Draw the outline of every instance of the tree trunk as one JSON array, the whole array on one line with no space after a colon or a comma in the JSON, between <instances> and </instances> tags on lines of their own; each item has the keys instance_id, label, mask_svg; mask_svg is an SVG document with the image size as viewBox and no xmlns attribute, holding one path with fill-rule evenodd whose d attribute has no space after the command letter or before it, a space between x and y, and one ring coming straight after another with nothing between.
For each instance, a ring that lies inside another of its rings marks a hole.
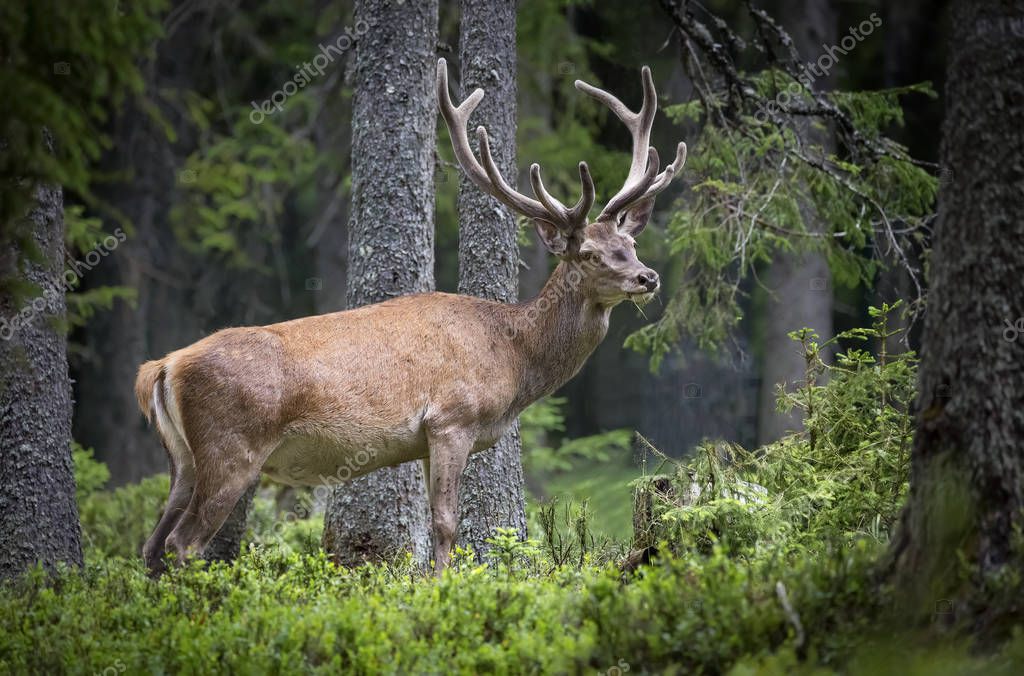
<instances>
[{"instance_id":1,"label":"tree trunk","mask_svg":"<svg viewBox=\"0 0 1024 676\"><path fill-rule=\"evenodd\" d=\"M248 515L257 489L259 485L259 479L256 479L243 494L222 526L207 545L203 553L203 558L207 560L226 561L233 561L239 556L241 542L246 530Z\"/></svg>"},{"instance_id":2,"label":"tree trunk","mask_svg":"<svg viewBox=\"0 0 1024 676\"><path fill-rule=\"evenodd\" d=\"M516 6L514 2L486 0L461 0L460 44L461 98L480 86L487 95L475 112L471 126L484 125L491 136L496 162L503 176L516 176ZM515 217L490 196L485 194L463 174L460 179L458 198L459 228L459 292L505 302L515 302L517 298L518 252ZM489 548L486 542L497 527L514 528L525 538L526 532L520 438L517 422L493 448L471 456L463 477L460 495L460 523L457 540L460 545L470 545L479 556Z\"/></svg>"},{"instance_id":3,"label":"tree trunk","mask_svg":"<svg viewBox=\"0 0 1024 676\"><path fill-rule=\"evenodd\" d=\"M175 243L167 217L173 203L174 168L178 164L165 133L148 114L129 102L113 122L113 148L104 156L102 169L114 174L131 167L131 179L99 187L99 195L122 213L134 226L126 242L82 277L83 289L105 286L126 286L136 290L136 302L116 301L111 310L98 313L72 337L83 346L83 354L72 360L76 403L73 429L75 438L85 446L95 448L96 458L108 466L113 487L137 481L168 469L166 453L157 434L140 413L133 389L139 364L194 341L202 333L182 287L174 285L174 272L156 277L152 270L184 272L181 248ZM142 68L153 91L170 84L158 79L154 63L145 63Z\"/></svg>"},{"instance_id":4,"label":"tree trunk","mask_svg":"<svg viewBox=\"0 0 1024 676\"><path fill-rule=\"evenodd\" d=\"M1024 80L1024 1L962 0L954 3L942 154L942 166L951 169L951 179L942 186L931 258L928 305L919 373L917 429L912 452L910 496L891 550L898 590L906 594L910 610L928 617L940 607L952 619L975 618L984 629L999 616L1001 603L1014 604L1005 594L982 595L983 585L1020 564L1020 545L1014 550L1014 531L1024 508L1024 371L1021 367L1024 342L1021 284L1024 279L1024 166ZM962 575L961 560L967 564L967 576Z\"/></svg>"},{"instance_id":5,"label":"tree trunk","mask_svg":"<svg viewBox=\"0 0 1024 676\"><path fill-rule=\"evenodd\" d=\"M63 322L66 312L64 281L64 231L62 190L55 186L36 187L36 206L31 213L34 241L43 257L39 262L27 262L25 252L16 249L2 259L11 263L0 271L0 278L26 280L41 289L42 295L27 300L7 291L0 295L0 318L8 322L19 316L18 325L0 324L0 440L0 578L14 577L38 562L51 569L58 563L82 565L81 538L70 449L72 405Z\"/></svg>"},{"instance_id":6,"label":"tree trunk","mask_svg":"<svg viewBox=\"0 0 1024 676\"><path fill-rule=\"evenodd\" d=\"M352 129L352 162L353 196L349 235L347 301L351 308L406 294L433 289L433 188L436 112L434 81L438 15L437 0L398 3L385 0L358 0L355 9L355 25L369 29L358 38L355 53ZM325 515L324 546L338 562L348 566L389 557L409 547L418 563L427 563L430 547L428 510L421 464L416 462L373 472L334 490Z\"/></svg>"},{"instance_id":7,"label":"tree trunk","mask_svg":"<svg viewBox=\"0 0 1024 676\"><path fill-rule=\"evenodd\" d=\"M789 332L805 327L813 328L823 339L831 337L833 330L832 313L833 301L829 268L824 256L816 253L803 254L781 254L775 257L765 275L765 286L775 295L767 300L765 311L759 410L758 441L762 444L777 440L788 432L802 429L800 414L795 410L787 414L776 412L776 386L781 383L791 384L805 380L805 362L800 346L788 337ZM790 33L799 52L805 60L813 60L826 45L835 44L836 15L831 0L804 0L798 3L785 3L781 22ZM809 204L800 207L809 230L818 230L818 216ZM807 125L800 133L815 144L830 147L827 139Z\"/></svg>"}]
</instances>

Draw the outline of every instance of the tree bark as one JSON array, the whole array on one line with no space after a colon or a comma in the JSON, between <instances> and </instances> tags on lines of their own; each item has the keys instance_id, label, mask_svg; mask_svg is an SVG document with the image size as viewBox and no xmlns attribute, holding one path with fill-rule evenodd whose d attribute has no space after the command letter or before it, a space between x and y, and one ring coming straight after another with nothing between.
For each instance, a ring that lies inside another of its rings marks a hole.
<instances>
[{"instance_id":1,"label":"tree bark","mask_svg":"<svg viewBox=\"0 0 1024 676\"><path fill-rule=\"evenodd\" d=\"M917 430L912 451L910 495L890 550L897 587L907 597L902 605L927 618L941 606L950 620L973 618L984 628L998 618L1000 604L982 592L987 582L1006 569L1021 565L1019 547L1014 551L1014 529L1024 510L1024 369L1020 368L1024 341L1021 284L1024 279L1024 219L1024 80L1024 1L961 0L953 5L951 46L946 89L946 116L941 154L943 166L952 169L940 191L939 214L934 235L919 379ZM966 580L960 563L967 563Z\"/></svg>"},{"instance_id":2,"label":"tree bark","mask_svg":"<svg viewBox=\"0 0 1024 676\"><path fill-rule=\"evenodd\" d=\"M799 411L780 413L776 411L776 386L781 383L803 382L805 375L805 361L799 346L787 336L789 332L805 327L813 328L823 339L831 337L833 330L832 313L833 301L829 268L824 255L816 253L776 255L765 275L765 286L775 295L768 300L765 313L758 423L758 441L762 444L777 440L788 432L803 429ZM836 14L831 0L805 0L785 5L782 21L803 58L811 60L821 53L822 45L836 44ZM811 205L802 205L801 210L809 230L818 230L818 216ZM829 146L828 140L808 125L800 133L814 144Z\"/></svg>"},{"instance_id":3,"label":"tree bark","mask_svg":"<svg viewBox=\"0 0 1024 676\"><path fill-rule=\"evenodd\" d=\"M348 307L357 307L405 294L433 289L433 193L436 105L433 89L438 19L437 0L398 3L385 0L358 0L354 9L357 32L365 21L366 32L359 36L355 51L352 127L353 142L352 157L353 199L349 230L349 263L347 293ZM377 471L334 489L325 514L324 547L341 565L388 558L408 547L419 564L428 562L430 546L428 510L421 464L417 462Z\"/></svg>"},{"instance_id":4,"label":"tree bark","mask_svg":"<svg viewBox=\"0 0 1024 676\"><path fill-rule=\"evenodd\" d=\"M203 558L207 560L224 561L233 561L239 556L241 542L246 530L248 516L259 482L258 478L243 494L224 523L206 547L203 553Z\"/></svg>"},{"instance_id":5,"label":"tree bark","mask_svg":"<svg viewBox=\"0 0 1024 676\"><path fill-rule=\"evenodd\" d=\"M25 252L16 250L1 259L11 263L0 270L0 278L24 280L40 287L42 295L27 300L7 291L0 292L0 317L9 322L17 316L24 318L16 325L0 324L0 440L0 578L15 577L37 562L51 570L59 563L82 565L81 538L70 449L72 405L63 321L66 314L64 282L64 231L62 190L57 186L36 187L36 205L31 214L34 241L43 257L39 262L28 261Z\"/></svg>"},{"instance_id":6,"label":"tree bark","mask_svg":"<svg viewBox=\"0 0 1024 676\"><path fill-rule=\"evenodd\" d=\"M511 1L461 0L460 44L461 98L478 87L485 89L486 96L475 112L470 126L484 125L491 136L495 159L503 176L516 176L516 3ZM458 198L459 228L459 292L505 302L516 302L519 263L516 218L495 200L481 191L463 174L460 178ZM486 542L498 527L515 528L525 539L526 532L520 440L517 421L495 446L471 457L462 479L458 544L471 546L479 556L490 547Z\"/></svg>"}]
</instances>

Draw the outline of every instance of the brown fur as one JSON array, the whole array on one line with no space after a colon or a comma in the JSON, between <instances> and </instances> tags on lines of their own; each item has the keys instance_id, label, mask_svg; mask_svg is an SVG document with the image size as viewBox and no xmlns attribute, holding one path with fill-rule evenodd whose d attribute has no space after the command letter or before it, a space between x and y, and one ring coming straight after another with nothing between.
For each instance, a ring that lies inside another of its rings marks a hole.
<instances>
[{"instance_id":1,"label":"brown fur","mask_svg":"<svg viewBox=\"0 0 1024 676\"><path fill-rule=\"evenodd\" d=\"M163 360L154 360L143 363L139 368L135 386L135 393L140 409L148 422L152 422L152 398L154 385L163 375Z\"/></svg>"}]
</instances>

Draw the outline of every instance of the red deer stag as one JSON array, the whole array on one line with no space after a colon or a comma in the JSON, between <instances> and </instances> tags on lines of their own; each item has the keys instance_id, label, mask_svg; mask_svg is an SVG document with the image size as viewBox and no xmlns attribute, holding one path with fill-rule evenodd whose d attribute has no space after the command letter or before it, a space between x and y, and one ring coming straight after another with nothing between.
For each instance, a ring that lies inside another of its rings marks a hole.
<instances>
[{"instance_id":1,"label":"red deer stag","mask_svg":"<svg viewBox=\"0 0 1024 676\"><path fill-rule=\"evenodd\" d=\"M634 113L610 93L578 81L576 87L610 108L632 134L632 163L624 185L592 223L587 220L596 193L587 165L579 163L582 196L573 207L566 207L545 190L537 163L530 170L535 200L510 187L494 165L485 128L477 128L480 158L472 152L465 124L484 94L478 89L456 108L450 98L444 59L437 67L437 96L459 162L473 183L503 204L532 220L541 241L560 261L537 299L513 305L443 292L404 296L360 308L259 327L230 327L140 367L135 387L141 411L155 425L169 456L172 480L167 506L143 551L147 566L158 573L166 549L180 560L201 553L260 471L286 484L310 486L348 478L416 459L424 461L432 514L435 570L446 568L457 526L459 483L469 455L492 446L527 405L552 392L576 374L606 334L611 308L625 300L648 301L659 288L659 275L638 260L633 241L649 219L655 197L682 168L687 147L680 142L674 163L659 174L658 153L648 144L657 103L650 69L642 69L643 105Z\"/></svg>"}]
</instances>

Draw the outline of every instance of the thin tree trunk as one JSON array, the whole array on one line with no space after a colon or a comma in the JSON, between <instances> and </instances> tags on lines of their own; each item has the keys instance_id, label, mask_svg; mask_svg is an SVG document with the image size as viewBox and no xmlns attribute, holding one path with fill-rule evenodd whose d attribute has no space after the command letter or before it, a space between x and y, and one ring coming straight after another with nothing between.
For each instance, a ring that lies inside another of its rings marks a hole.
<instances>
[{"instance_id":1,"label":"thin tree trunk","mask_svg":"<svg viewBox=\"0 0 1024 676\"><path fill-rule=\"evenodd\" d=\"M82 565L81 538L70 449L72 405L63 322L66 312L64 281L64 230L62 193L60 187L40 186L36 188L37 204L31 214L34 240L44 258L38 262L26 262L27 255L15 249L2 259L12 264L0 270L0 278L21 278L40 287L43 295L28 300L6 293L0 294L0 318L11 320L20 315L17 327L4 325L0 331L0 474L0 579L16 576L38 561L51 570L58 563Z\"/></svg>"},{"instance_id":2,"label":"thin tree trunk","mask_svg":"<svg viewBox=\"0 0 1024 676\"><path fill-rule=\"evenodd\" d=\"M433 89L438 19L438 0L397 3L384 0L358 0L355 9L355 27L366 26L355 48L352 148L353 201L349 232L348 306L355 307L433 288L433 189L436 107ZM409 547L418 563L429 560L430 543L428 509L421 463L417 462L378 470L334 490L325 515L324 548L339 562L346 565L387 558Z\"/></svg>"},{"instance_id":3,"label":"thin tree trunk","mask_svg":"<svg viewBox=\"0 0 1024 676\"><path fill-rule=\"evenodd\" d=\"M813 328L823 339L830 338L833 331L832 313L833 301L829 268L823 255L815 253L802 254L781 254L775 257L764 277L765 285L775 295L768 300L765 313L758 423L758 439L761 444L773 442L788 432L803 429L799 412L779 413L776 409L776 386L781 383L791 384L805 380L805 360L798 344L788 337L789 332L805 327ZM782 19L802 57L807 60L815 59L825 45L835 44L836 15L831 0L804 0L798 3L786 3ZM801 210L809 230L819 230L818 216L811 205L802 205ZM829 148L829 140L808 125L800 133L811 142Z\"/></svg>"},{"instance_id":4,"label":"thin tree trunk","mask_svg":"<svg viewBox=\"0 0 1024 676\"><path fill-rule=\"evenodd\" d=\"M259 479L256 479L243 494L226 520L216 534L207 545L203 553L203 558L208 560L227 561L234 561L239 555L241 542L246 530L248 515L257 489L259 485Z\"/></svg>"},{"instance_id":5,"label":"thin tree trunk","mask_svg":"<svg viewBox=\"0 0 1024 676\"><path fill-rule=\"evenodd\" d=\"M497 164L503 176L516 176L516 3L510 0L461 0L460 47L462 98L480 86L487 94L475 112L471 125L485 125L490 134ZM458 194L458 209L460 225L459 258L459 292L506 302L517 301L518 253L515 217L462 174ZM526 532L520 438L517 421L494 447L471 457L464 474L460 496L460 522L457 543L470 546L480 555L488 549L487 541L497 527L514 528L525 538Z\"/></svg>"},{"instance_id":6,"label":"thin tree trunk","mask_svg":"<svg viewBox=\"0 0 1024 676\"><path fill-rule=\"evenodd\" d=\"M1024 509L1024 370L1021 366L1024 349L1022 281L1024 277L1024 171L1021 167L1024 145L1024 1L960 0L954 5L941 164L953 171L940 192L939 212L931 256L928 305L919 374L917 430L912 451L910 496L891 550L898 588L907 595L903 606L927 618L940 605L952 620L973 617L983 629L998 618L1000 602L1013 600L982 594L986 582L1020 564L1019 544L1014 552L1014 533ZM962 576L962 561L967 563L967 577Z\"/></svg>"},{"instance_id":7,"label":"thin tree trunk","mask_svg":"<svg viewBox=\"0 0 1024 676\"><path fill-rule=\"evenodd\" d=\"M171 288L143 270L168 269L167 259L181 252L169 239L170 229L167 218L174 195L155 186L174 186L174 160L164 131L144 112L129 103L114 121L114 145L104 159L104 169L114 174L132 165L132 179L100 187L100 196L124 214L134 227L129 238L81 279L86 289L101 286L126 286L136 291L136 302L117 301L109 311L99 313L73 336L84 347L83 354L72 361L76 400L73 430L76 440L96 450L96 459L106 463L115 487L167 470L167 454L154 431L140 412L133 392L139 363L193 341L201 333L181 289ZM150 62L143 67L154 91L166 83L156 80L155 66Z\"/></svg>"}]
</instances>

